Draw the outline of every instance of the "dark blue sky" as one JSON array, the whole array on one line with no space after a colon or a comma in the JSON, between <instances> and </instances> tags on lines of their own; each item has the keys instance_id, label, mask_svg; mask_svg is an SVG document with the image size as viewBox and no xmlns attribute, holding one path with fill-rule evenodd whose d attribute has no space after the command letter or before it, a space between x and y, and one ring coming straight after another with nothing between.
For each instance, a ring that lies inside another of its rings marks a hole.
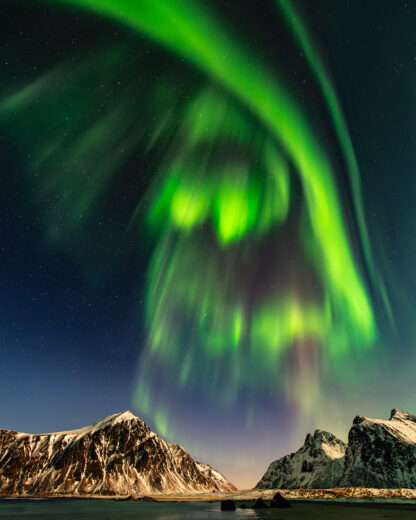
<instances>
[{"instance_id":1,"label":"dark blue sky","mask_svg":"<svg viewBox=\"0 0 416 520\"><path fill-rule=\"evenodd\" d=\"M7 416L7 427L19 430L39 431L71 427L131 406L132 381L137 359L137 345L141 337L139 309L140 295L140 271L131 274L138 279L138 284L126 283L125 266L119 266L93 282L65 252L51 250L45 243L42 231L36 223L36 219L18 205L21 201L7 204L5 200L13 198L3 184L2 199L0 274L2 298L1 344L4 360L0 367L2 384L5 394L2 404L2 413Z\"/></svg>"},{"instance_id":2,"label":"dark blue sky","mask_svg":"<svg viewBox=\"0 0 416 520\"><path fill-rule=\"evenodd\" d=\"M0 231L1 241L0 259L1 301L1 349L4 360L0 367L3 395L1 403L2 426L17 430L38 432L71 428L86 424L106 415L131 408L131 398L138 353L143 336L141 308L143 284L148 252L145 244L138 250L131 234L124 232L132 204L141 196L140 183L133 188L127 185L115 189L100 209L100 215L92 225L72 232L64 245L49 239L45 226L51 201L39 201L34 187L29 184L26 171L29 151L22 149L17 140L2 127L0 145L0 164L2 178ZM114 30L111 24L94 23L89 17L74 17L65 10L35 2L17 1L1 5L2 35L1 39L2 57L0 68L1 96L34 80L68 59L75 61L86 46L93 46ZM36 129L44 124L33 116L33 120L23 122L31 127L29 141L35 147L43 141ZM125 44L130 40L126 33Z\"/></svg>"}]
</instances>

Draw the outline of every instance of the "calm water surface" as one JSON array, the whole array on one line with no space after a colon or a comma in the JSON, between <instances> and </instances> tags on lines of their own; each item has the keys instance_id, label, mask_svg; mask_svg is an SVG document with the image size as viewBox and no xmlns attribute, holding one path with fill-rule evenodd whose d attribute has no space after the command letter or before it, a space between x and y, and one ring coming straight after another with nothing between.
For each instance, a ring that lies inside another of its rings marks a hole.
<instances>
[{"instance_id":1,"label":"calm water surface","mask_svg":"<svg viewBox=\"0 0 416 520\"><path fill-rule=\"evenodd\" d=\"M220 503L174 503L118 502L102 500L55 499L51 500L4 500L0 501L0 520L30 519L95 520L114 520L151 519L168 520L205 519L218 520L243 518L247 519L312 520L366 520L385 519L416 520L416 507L403 505L385 506L344 505L294 503L292 509L282 510L246 510L238 509L234 512L220 512Z\"/></svg>"}]
</instances>

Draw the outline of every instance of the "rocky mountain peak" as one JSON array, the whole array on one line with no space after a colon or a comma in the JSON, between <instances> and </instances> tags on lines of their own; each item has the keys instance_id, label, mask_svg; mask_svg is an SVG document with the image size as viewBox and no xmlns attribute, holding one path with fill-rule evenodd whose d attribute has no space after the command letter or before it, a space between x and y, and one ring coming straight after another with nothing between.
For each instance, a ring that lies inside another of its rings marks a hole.
<instances>
[{"instance_id":1,"label":"rocky mountain peak","mask_svg":"<svg viewBox=\"0 0 416 520\"><path fill-rule=\"evenodd\" d=\"M304 445L301 449L309 449L312 456L316 456L316 452L317 450L331 459L334 459L344 457L346 448L346 444L331 433L323 430L318 429L312 434L307 434Z\"/></svg>"},{"instance_id":2,"label":"rocky mountain peak","mask_svg":"<svg viewBox=\"0 0 416 520\"><path fill-rule=\"evenodd\" d=\"M256 487L264 489L291 489L300 487L309 488L322 488L333 487L338 483L342 476L346 446L344 442L330 433L323 430L318 429L312 434L307 434L304 444L297 452L281 458L271 463L268 469Z\"/></svg>"},{"instance_id":3,"label":"rocky mountain peak","mask_svg":"<svg viewBox=\"0 0 416 520\"><path fill-rule=\"evenodd\" d=\"M145 493L182 493L231 491L236 489L224 476L207 465L198 464L178 445L170 444L156 434L139 418L127 411L109 416L88 426L74 430L43 434L29 434L0 429L0 495L13 496L90 496L127 495Z\"/></svg>"},{"instance_id":4,"label":"rocky mountain peak","mask_svg":"<svg viewBox=\"0 0 416 520\"><path fill-rule=\"evenodd\" d=\"M335 444L339 443L344 444L342 440L338 439L336 436L329 432L320 429L316 429L313 434L309 433L307 434L305 442L306 443L308 442L314 444L331 443L335 443Z\"/></svg>"},{"instance_id":5,"label":"rocky mountain peak","mask_svg":"<svg viewBox=\"0 0 416 520\"><path fill-rule=\"evenodd\" d=\"M390 420L407 421L411 421L416 423L416 416L404 411L394 408L391 412L390 416Z\"/></svg>"},{"instance_id":6,"label":"rocky mountain peak","mask_svg":"<svg viewBox=\"0 0 416 520\"><path fill-rule=\"evenodd\" d=\"M114 428L119 424L129 422L129 424L124 426L127 428L137 428L145 434L150 434L151 432L150 428L139 418L129 411L124 411L126 412L112 414L90 425L72 430L62 431L40 434L43 436L65 436L69 437L70 436L79 439L86 435L93 434L101 430ZM28 436L32 434L24 434Z\"/></svg>"},{"instance_id":7,"label":"rocky mountain peak","mask_svg":"<svg viewBox=\"0 0 416 520\"><path fill-rule=\"evenodd\" d=\"M350 430L346 455L344 472L341 482L341 486L355 486L381 488L414 488L416 484L416 416L397 409L393 409L388 420L367 418L360 416L356 417Z\"/></svg>"},{"instance_id":8,"label":"rocky mountain peak","mask_svg":"<svg viewBox=\"0 0 416 520\"><path fill-rule=\"evenodd\" d=\"M367 420L364 416L356 415L353 420L353 425L357 425Z\"/></svg>"},{"instance_id":9,"label":"rocky mountain peak","mask_svg":"<svg viewBox=\"0 0 416 520\"><path fill-rule=\"evenodd\" d=\"M128 410L123 412L114 414L112 415L113 417L119 419L117 420L122 420L139 419L138 417L134 415L131 411Z\"/></svg>"},{"instance_id":10,"label":"rocky mountain peak","mask_svg":"<svg viewBox=\"0 0 416 520\"><path fill-rule=\"evenodd\" d=\"M367 418L358 414L354 419L348 438L348 445L330 433L319 429L312 434L307 435L303 446L296 452L272 462L257 487L266 489L303 487L308 488L357 487L388 488L416 488L416 416L396 408L391 411L389 420Z\"/></svg>"}]
</instances>

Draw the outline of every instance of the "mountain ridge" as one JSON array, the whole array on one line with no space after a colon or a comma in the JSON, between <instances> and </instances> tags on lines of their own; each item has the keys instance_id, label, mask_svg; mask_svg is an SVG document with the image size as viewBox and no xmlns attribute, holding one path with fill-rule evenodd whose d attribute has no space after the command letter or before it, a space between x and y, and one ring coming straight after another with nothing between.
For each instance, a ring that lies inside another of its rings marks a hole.
<instances>
[{"instance_id":1,"label":"mountain ridge","mask_svg":"<svg viewBox=\"0 0 416 520\"><path fill-rule=\"evenodd\" d=\"M416 488L416 416L395 407L391 412L389 420L368 418L358 415L354 418L352 426L349 431L347 444L328 432L318 430L306 436L305 442L297 452L282 457L271 463L256 488L270 489L279 488L293 489L298 487L319 489L341 487L356 487L385 489Z\"/></svg>"},{"instance_id":2,"label":"mountain ridge","mask_svg":"<svg viewBox=\"0 0 416 520\"><path fill-rule=\"evenodd\" d=\"M319 488L333 487L333 483L341 478L343 469L346 447L345 443L330 433L323 430L318 429L312 434L308 433L304 443L298 451L280 458L270 464L266 472L255 487L261 489L274 489Z\"/></svg>"},{"instance_id":3,"label":"mountain ridge","mask_svg":"<svg viewBox=\"0 0 416 520\"><path fill-rule=\"evenodd\" d=\"M340 482L341 486L346 487L352 485L356 486L382 488L416 488L416 416L398 409L394 407L388 420L375 419L359 416L355 416L348 438L348 448L346 454L344 473Z\"/></svg>"},{"instance_id":4,"label":"mountain ridge","mask_svg":"<svg viewBox=\"0 0 416 520\"><path fill-rule=\"evenodd\" d=\"M169 443L154 432L138 417L128 411L108 416L90 425L72 430L38 434L32 434L0 429L0 493L4 495L22 496L70 495L127 495L131 494L181 492L185 493L200 492L232 491L236 489L223 475L206 464L198 463L179 445Z\"/></svg>"}]
</instances>

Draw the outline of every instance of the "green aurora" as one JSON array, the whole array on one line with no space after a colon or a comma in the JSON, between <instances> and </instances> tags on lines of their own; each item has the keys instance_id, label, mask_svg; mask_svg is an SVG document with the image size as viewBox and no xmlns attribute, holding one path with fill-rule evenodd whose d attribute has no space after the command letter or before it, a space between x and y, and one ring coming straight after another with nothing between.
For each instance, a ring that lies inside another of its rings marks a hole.
<instances>
[{"instance_id":1,"label":"green aurora","mask_svg":"<svg viewBox=\"0 0 416 520\"><path fill-rule=\"evenodd\" d=\"M377 337L375 313L365 273L369 273L374 292L380 292L388 308L387 296L373 262L365 221L357 162L335 90L304 27L288 1L277 2L319 84L349 173L360 240L359 248L353 245L338 187L339 167L308 110L282 76L260 64L251 48L224 30L203 3L189 0L63 0L58 2L88 9L124 24L156 43L203 74L205 83L186 100L179 103L162 88L147 88L147 104L166 116L153 125L150 115L134 113L126 100L99 118L89 132L67 154L56 171L53 156L60 153L61 142L49 142L36 158L36 169L52 172L42 189L48 193L65 192L59 203L68 215L59 232L79 225L80 215L92 214L95 201L104 195L123 159L118 151L133 153L137 144L144 141L150 150L156 141L167 143L145 202L145 228L156 243L150 264L145 304L147 343L141 356L134 400L138 412L152 417L160 433L172 437L180 427L175 407L185 406L187 396L197 396L204 403L243 407L247 421L252 421L257 397L268 394L295 405L303 413L313 414L319 400L321 373L331 375L340 386L349 377L355 358L369 355ZM0 106L2 117L17 113L45 91L50 92L50 74L7 98ZM110 130L122 120L126 130L116 147ZM68 127L68 134L75 134L89 118L87 99L84 120ZM56 215L50 214L50 235L57 234ZM78 76L89 76L87 64L79 69ZM124 58L115 53L114 57L105 56L106 63ZM111 150L97 163L96 159L103 149ZM59 81L63 71L55 73L54 82ZM136 216L144 213L141 200ZM176 114L175 125L170 117L172 109ZM93 171L86 182L83 173Z\"/></svg>"}]
</instances>

